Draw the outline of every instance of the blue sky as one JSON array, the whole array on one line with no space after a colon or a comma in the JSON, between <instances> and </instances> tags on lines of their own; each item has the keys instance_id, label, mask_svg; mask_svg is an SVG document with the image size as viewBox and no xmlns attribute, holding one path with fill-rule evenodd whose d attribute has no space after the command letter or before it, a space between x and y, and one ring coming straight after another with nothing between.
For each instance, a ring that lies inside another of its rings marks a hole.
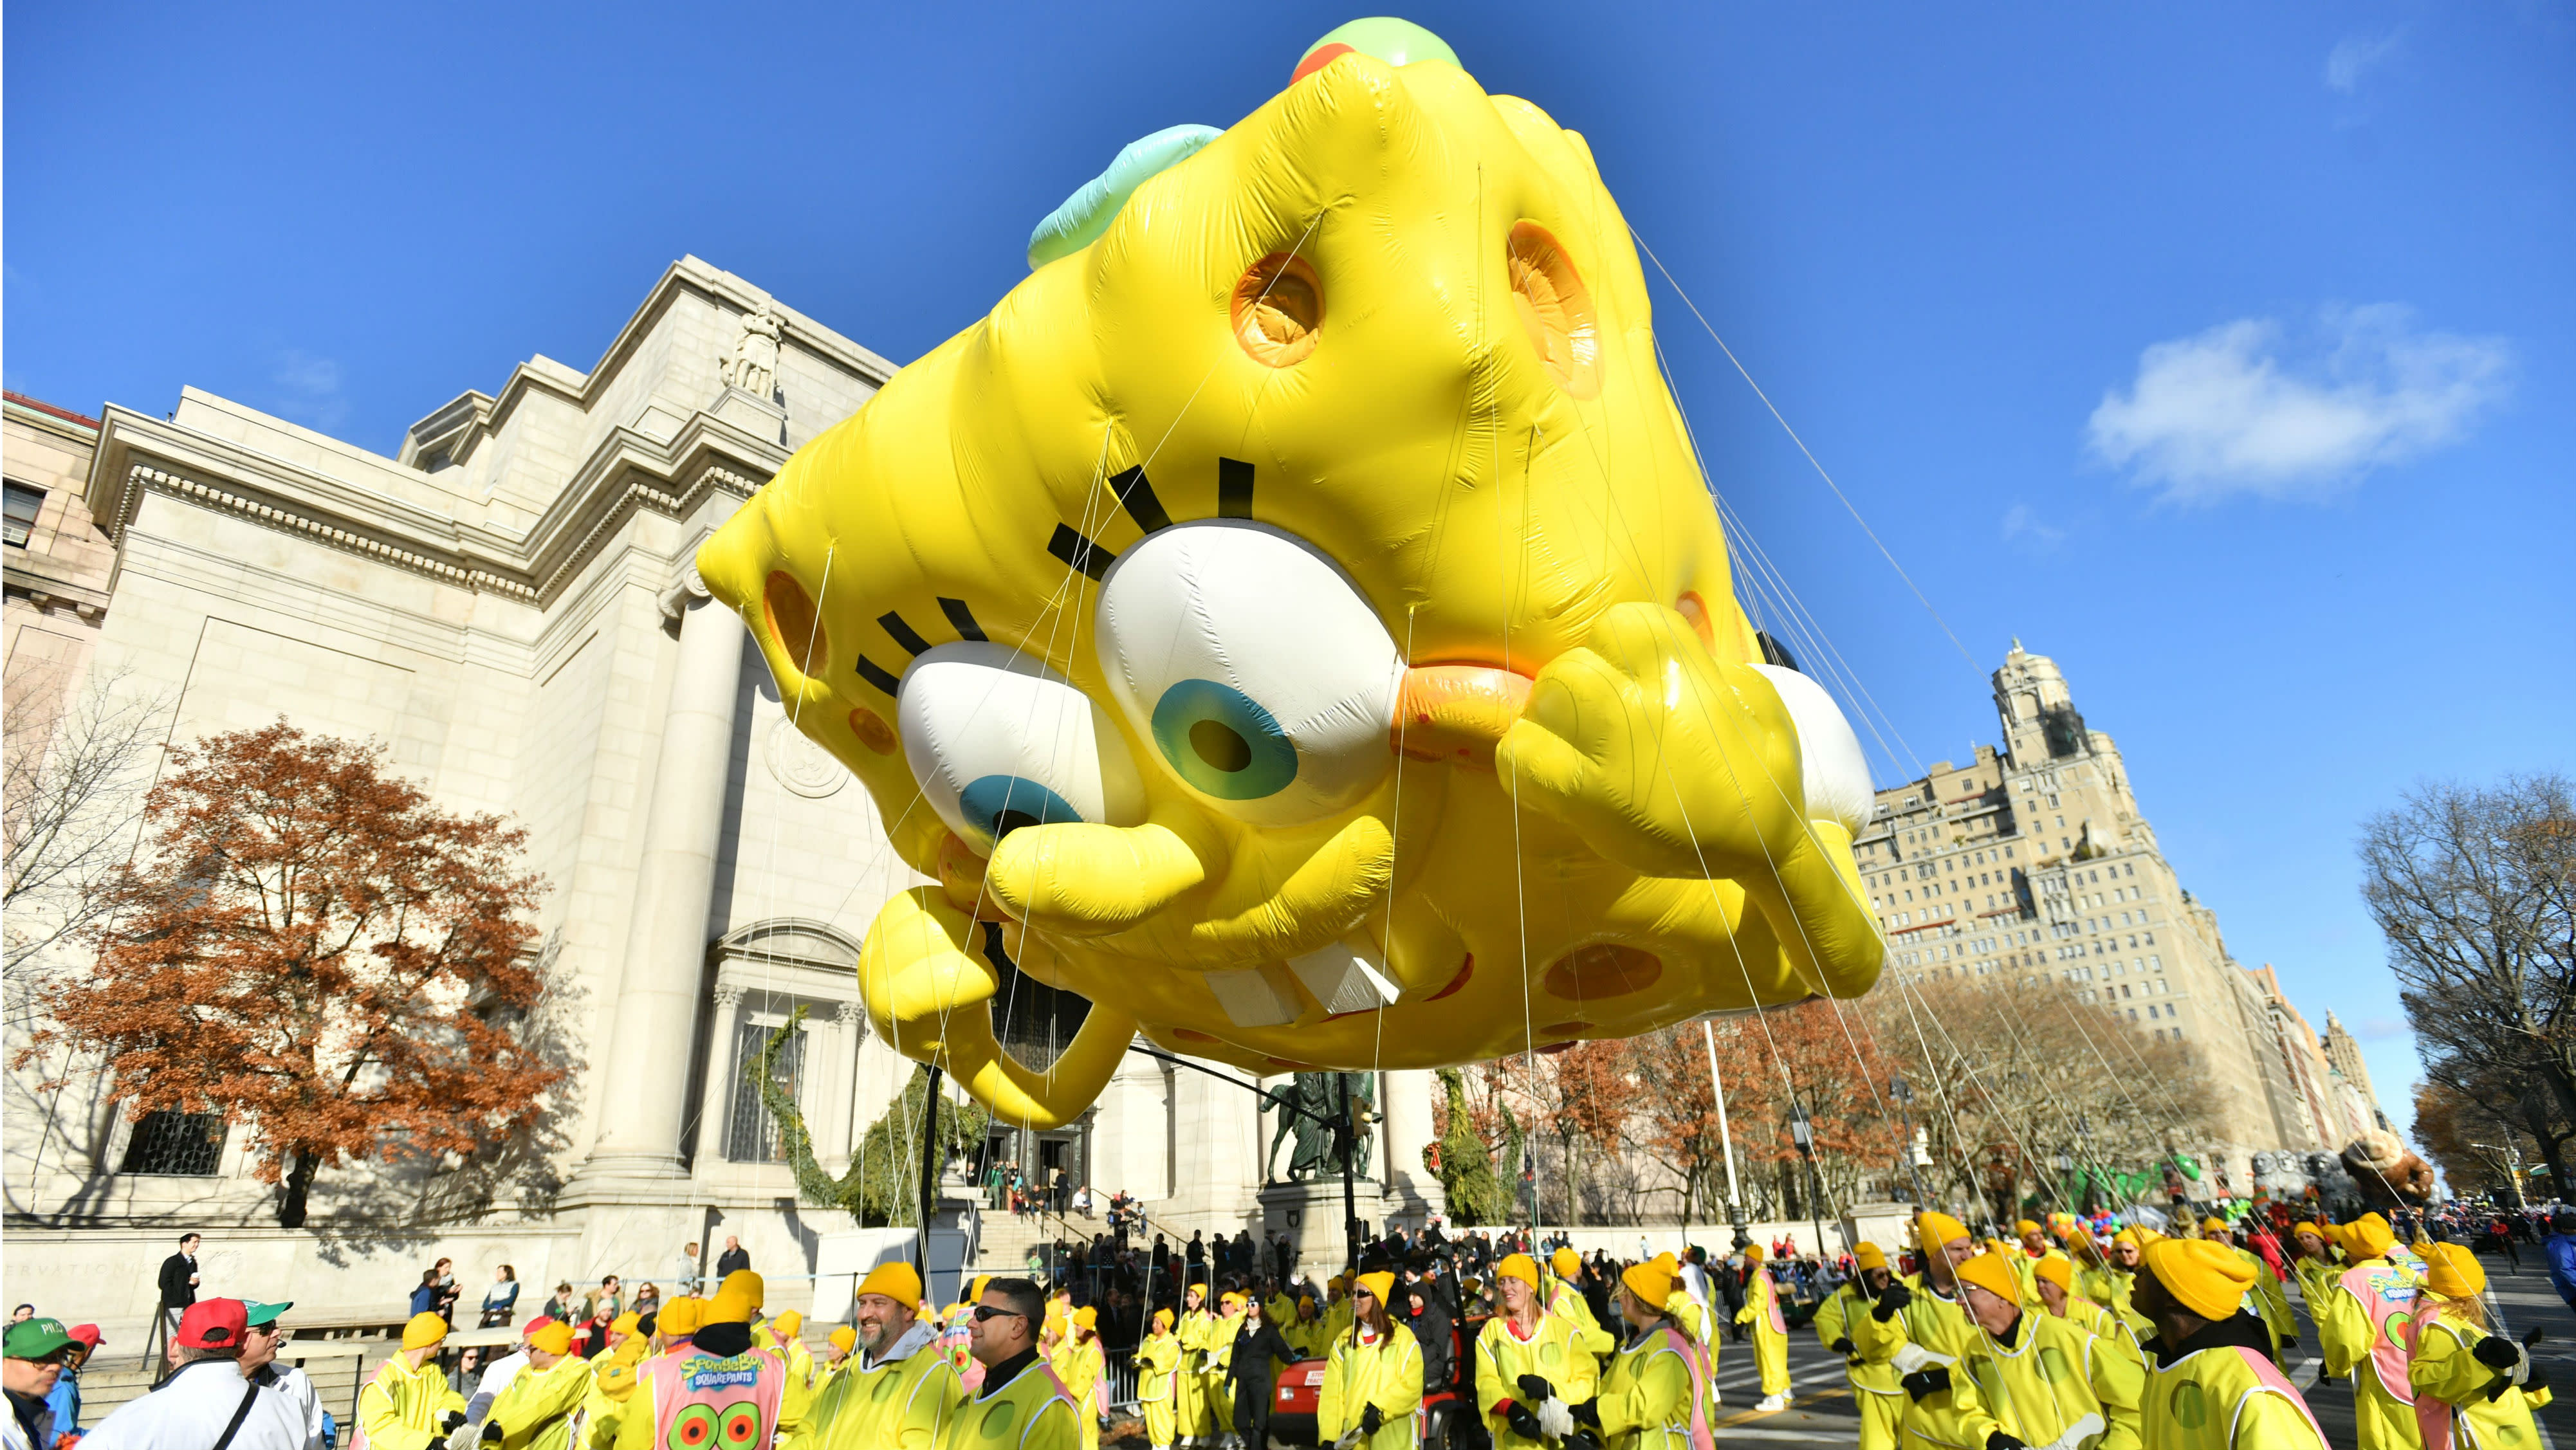
<instances>
[{"instance_id":1,"label":"blue sky","mask_svg":"<svg viewBox=\"0 0 2576 1450\"><path fill-rule=\"evenodd\" d=\"M2569 767L2576 714L2576 355L2576 13L2563 3L1633 8L1428 3L1405 13L1445 36L1488 90L1526 96L1587 136L1619 201L1974 657L1962 657L1679 305L1659 295L1660 331L1716 483L1912 747L1887 779L1995 737L1985 678L2014 635L2061 662L2092 725L2116 735L2163 844L2246 963L2274 962L2314 1022L2332 1008L2367 1039L2383 1100L2402 1123L2417 1064L2356 885L2356 824L2418 780ZM390 451L407 423L537 351L588 368L666 263L694 251L899 361L971 322L1020 277L1029 227L1131 138L1183 120L1228 125L1276 91L1309 41L1359 10L1318 7L685 6L270 6L251 12L9 3L5 19L6 386L64 404L166 410L189 383Z\"/></svg>"}]
</instances>

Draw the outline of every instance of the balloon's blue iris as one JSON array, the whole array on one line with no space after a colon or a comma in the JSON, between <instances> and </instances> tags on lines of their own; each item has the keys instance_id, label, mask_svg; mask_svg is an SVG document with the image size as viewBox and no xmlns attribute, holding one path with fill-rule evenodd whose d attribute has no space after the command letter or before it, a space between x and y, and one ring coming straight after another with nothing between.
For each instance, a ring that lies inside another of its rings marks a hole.
<instances>
[{"instance_id":1,"label":"balloon's blue iris","mask_svg":"<svg viewBox=\"0 0 2576 1450\"><path fill-rule=\"evenodd\" d=\"M1179 681L1164 692L1153 711L1152 730L1158 749L1183 780L1208 795L1225 800L1254 800L1274 795L1294 781L1299 767L1296 749L1274 716L1259 703L1230 686L1201 678Z\"/></svg>"},{"instance_id":2,"label":"balloon's blue iris","mask_svg":"<svg viewBox=\"0 0 2576 1450\"><path fill-rule=\"evenodd\" d=\"M1012 830L1024 826L1082 821L1080 813L1062 797L1043 785L1021 776L994 773L971 782L960 794L960 809L967 822L987 836L986 845L997 843Z\"/></svg>"}]
</instances>

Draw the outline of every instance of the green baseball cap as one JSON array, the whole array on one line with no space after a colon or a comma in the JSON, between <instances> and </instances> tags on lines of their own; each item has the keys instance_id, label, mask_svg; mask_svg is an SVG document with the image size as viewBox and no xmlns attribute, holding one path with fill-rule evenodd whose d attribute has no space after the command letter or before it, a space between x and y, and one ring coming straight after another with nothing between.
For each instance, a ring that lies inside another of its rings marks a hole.
<instances>
[{"instance_id":1,"label":"green baseball cap","mask_svg":"<svg viewBox=\"0 0 2576 1450\"><path fill-rule=\"evenodd\" d=\"M246 1305L246 1325L251 1328L273 1323L287 1311L293 1308L293 1301L266 1303L254 1301Z\"/></svg>"},{"instance_id":2,"label":"green baseball cap","mask_svg":"<svg viewBox=\"0 0 2576 1450\"><path fill-rule=\"evenodd\" d=\"M40 1360L75 1343L59 1319L38 1317L10 1325L0 1343L0 1353L11 1359Z\"/></svg>"}]
</instances>

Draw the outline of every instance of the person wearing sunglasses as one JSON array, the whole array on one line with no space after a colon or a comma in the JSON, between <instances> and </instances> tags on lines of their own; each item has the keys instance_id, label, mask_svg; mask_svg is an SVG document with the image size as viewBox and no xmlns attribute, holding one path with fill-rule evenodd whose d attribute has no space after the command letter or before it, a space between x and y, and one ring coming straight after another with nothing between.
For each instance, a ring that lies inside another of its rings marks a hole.
<instances>
[{"instance_id":1,"label":"person wearing sunglasses","mask_svg":"<svg viewBox=\"0 0 2576 1450\"><path fill-rule=\"evenodd\" d=\"M1072 1395L1037 1351L1036 1338L1046 1310L1045 1296L1035 1282L1022 1278L995 1278L988 1285L973 1311L969 1334L969 1354L985 1368L983 1384L942 1436L946 1450L970 1450L981 1445L982 1427L989 1422L1022 1427L1014 1440L1015 1450L1080 1450L1079 1412ZM1010 1401L1006 1413L996 1415L995 1400Z\"/></svg>"},{"instance_id":2,"label":"person wearing sunglasses","mask_svg":"<svg viewBox=\"0 0 2576 1450\"><path fill-rule=\"evenodd\" d=\"M5 1338L5 1368L0 1368L0 1383L4 1383L10 1414L0 1429L0 1439L9 1450L50 1450L54 1440L54 1416L48 1400L76 1343L56 1318L30 1317L9 1324Z\"/></svg>"}]
</instances>

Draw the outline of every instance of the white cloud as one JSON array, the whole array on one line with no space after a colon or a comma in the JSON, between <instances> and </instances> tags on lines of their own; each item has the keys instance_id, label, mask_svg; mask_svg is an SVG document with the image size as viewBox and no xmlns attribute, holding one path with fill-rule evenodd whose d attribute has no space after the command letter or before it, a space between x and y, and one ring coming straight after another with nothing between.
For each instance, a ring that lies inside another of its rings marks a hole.
<instances>
[{"instance_id":1,"label":"white cloud","mask_svg":"<svg viewBox=\"0 0 2576 1450\"><path fill-rule=\"evenodd\" d=\"M2330 89L2343 94L2353 94L2364 75L2396 50L2403 28L2376 38L2352 34L2339 40L2329 53L2325 67L2325 80Z\"/></svg>"},{"instance_id":2,"label":"white cloud","mask_svg":"<svg viewBox=\"0 0 2576 1450\"><path fill-rule=\"evenodd\" d=\"M2274 498L2324 495L2370 471L2457 440L2505 392L2512 354L2504 340L2412 331L2408 308L2385 305L2325 308L2314 327L2293 332L2273 319L2243 319L2145 349L2131 387L2107 392L2088 422L2088 445L2097 456L2173 502L2210 502L2241 492Z\"/></svg>"},{"instance_id":3,"label":"white cloud","mask_svg":"<svg viewBox=\"0 0 2576 1450\"><path fill-rule=\"evenodd\" d=\"M2047 524L2028 504L2015 503L2003 516L2000 527L2001 536L2006 542L2025 541L2043 551L2052 548L2064 539L2065 529Z\"/></svg>"},{"instance_id":4,"label":"white cloud","mask_svg":"<svg viewBox=\"0 0 2576 1450\"><path fill-rule=\"evenodd\" d=\"M281 354L272 381L282 392L275 408L279 415L326 432L336 427L347 416L348 404L342 393L342 370L338 361L290 348Z\"/></svg>"}]
</instances>

